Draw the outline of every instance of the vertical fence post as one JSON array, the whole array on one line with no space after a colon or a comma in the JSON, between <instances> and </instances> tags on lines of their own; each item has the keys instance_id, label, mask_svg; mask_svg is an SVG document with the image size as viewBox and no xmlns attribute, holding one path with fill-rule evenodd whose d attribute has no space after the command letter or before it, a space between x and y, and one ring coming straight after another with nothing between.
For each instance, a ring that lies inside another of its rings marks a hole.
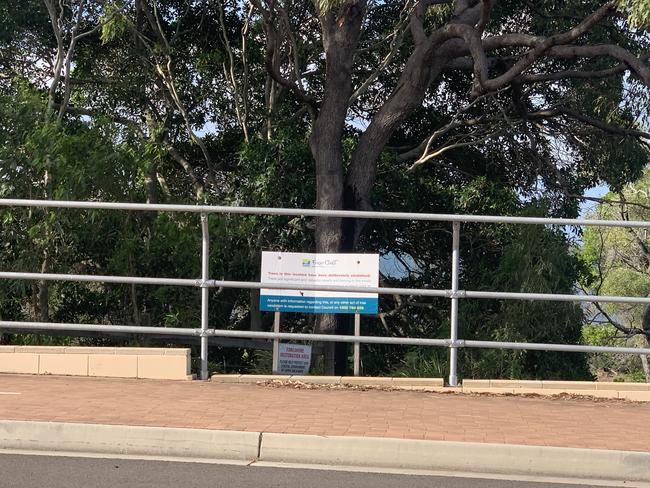
<instances>
[{"instance_id":1,"label":"vertical fence post","mask_svg":"<svg viewBox=\"0 0 650 488\"><path fill-rule=\"evenodd\" d=\"M360 376L360 343L355 341L354 346L354 361L353 372L354 376ZM356 313L354 317L354 333L355 337L360 337L360 319L361 317L359 313Z\"/></svg>"},{"instance_id":2,"label":"vertical fence post","mask_svg":"<svg viewBox=\"0 0 650 488\"><path fill-rule=\"evenodd\" d=\"M279 371L279 343L281 342L277 338L273 340L273 347L272 370L272 374L277 375ZM280 333L280 316L281 316L280 312L274 312L274 324L273 329L275 333Z\"/></svg>"},{"instance_id":3,"label":"vertical fence post","mask_svg":"<svg viewBox=\"0 0 650 488\"><path fill-rule=\"evenodd\" d=\"M451 298L450 337L452 344L450 348L449 380L448 378L449 385L454 387L458 385L457 376L457 356L458 350L455 344L458 338L458 298L459 256L459 246L460 222L453 222L452 249L452 266L451 289L452 294Z\"/></svg>"},{"instance_id":4,"label":"vertical fence post","mask_svg":"<svg viewBox=\"0 0 650 488\"><path fill-rule=\"evenodd\" d=\"M209 318L209 288L206 286L209 279L209 266L210 254L209 237L208 214L201 212L202 245L201 280L201 349L201 367L200 376L201 380L208 380L208 340L207 333Z\"/></svg>"}]
</instances>

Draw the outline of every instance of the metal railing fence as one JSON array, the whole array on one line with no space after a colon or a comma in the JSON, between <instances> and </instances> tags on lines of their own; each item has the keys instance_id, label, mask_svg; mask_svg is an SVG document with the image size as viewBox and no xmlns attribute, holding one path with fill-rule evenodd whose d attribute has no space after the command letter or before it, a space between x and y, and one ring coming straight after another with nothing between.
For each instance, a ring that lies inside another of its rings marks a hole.
<instances>
[{"instance_id":1,"label":"metal railing fence","mask_svg":"<svg viewBox=\"0 0 650 488\"><path fill-rule=\"evenodd\" d=\"M359 363L359 344L383 344L446 347L450 349L448 385L457 386L457 351L461 347L477 348L650 355L650 348L619 347L465 340L458 338L458 307L460 299L491 299L510 300L650 304L650 297L576 295L459 290L460 248L460 223L469 223L616 227L625 228L650 228L650 221L619 221L580 219L466 215L303 209L123 203L8 199L0 199L0 207L20 207L88 209L157 212L184 212L200 214L202 235L201 258L201 278L192 279L15 272L0 271L0 279L17 280L40 280L192 287L201 288L201 328L142 327L121 325L69 324L28 321L0 321L0 329L22 330L116 332L159 335L196 336L200 338L201 379L208 379L208 338L272 339L276 345L281 340L292 340L326 342L354 343L355 366ZM209 279L209 259L210 241L208 219L210 214L229 214L409 220L447 222L452 223L452 272L450 289L432 289L314 285L302 285L294 287L284 284ZM450 302L450 339L405 338L366 336L360 334L359 319L355 320L355 335L340 335L295 333L267 332L227 330L208 328L209 289L214 287L252 289L298 289L308 291L338 291L448 298Z\"/></svg>"}]
</instances>

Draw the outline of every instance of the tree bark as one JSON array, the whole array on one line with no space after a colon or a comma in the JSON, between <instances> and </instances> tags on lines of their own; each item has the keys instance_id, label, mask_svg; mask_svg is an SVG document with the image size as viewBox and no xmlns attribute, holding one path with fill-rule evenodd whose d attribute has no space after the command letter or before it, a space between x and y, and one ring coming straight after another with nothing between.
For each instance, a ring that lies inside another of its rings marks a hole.
<instances>
[{"instance_id":1,"label":"tree bark","mask_svg":"<svg viewBox=\"0 0 650 488\"><path fill-rule=\"evenodd\" d=\"M250 331L263 331L262 318L262 314L260 310L260 289L251 289L250 292Z\"/></svg>"},{"instance_id":2,"label":"tree bark","mask_svg":"<svg viewBox=\"0 0 650 488\"><path fill-rule=\"evenodd\" d=\"M646 355L641 355L641 357L642 367L644 372L645 378L647 383L650 383L650 367L648 363L648 359ZM650 346L650 341L646 341L648 342L648 346Z\"/></svg>"},{"instance_id":3,"label":"tree bark","mask_svg":"<svg viewBox=\"0 0 650 488\"><path fill-rule=\"evenodd\" d=\"M326 72L324 97L317 117L314 122L309 143L316 167L317 195L316 207L320 209L343 209L344 167L343 154L341 142L344 132L349 99L352 94L352 70L366 5L364 1L348 3L341 13L329 12L320 16L326 60ZM336 253L341 251L342 235L341 218L318 218L316 222L316 251L320 253ZM338 368L335 359L335 347L333 343L323 344L325 373L330 374L347 369L347 361L341 365L343 353L339 352ZM343 318L330 314L323 314L317 322L316 327L318 333L334 333L342 329Z\"/></svg>"},{"instance_id":4,"label":"tree bark","mask_svg":"<svg viewBox=\"0 0 650 488\"><path fill-rule=\"evenodd\" d=\"M409 115L420 106L432 82L442 71L449 58L447 54L437 55L432 47L422 44L417 46L407 63L397 86L387 101L373 118L367 129L361 136L357 147L354 152L345 183L345 208L351 210L372 210L371 193L375 181L378 158L394 132ZM345 223L343 232L345 236L344 249L353 250L357 247L359 238L365 222L355 219L348 219Z\"/></svg>"},{"instance_id":5,"label":"tree bark","mask_svg":"<svg viewBox=\"0 0 650 488\"><path fill-rule=\"evenodd\" d=\"M373 117L369 126L361 136L358 145L353 154L345 185L345 208L351 210L372 210L371 193L376 178L377 160L395 131L415 110L421 106L426 95L432 85L440 76L450 61L462 55L466 48L463 40L455 38L437 42L435 32L428 37L415 35L415 47L408 59L396 86L387 100ZM346 237L344 249L356 249L365 222L357 219L345 222L343 232ZM464 6L459 6L452 23L469 26L476 24L480 19L480 5Z\"/></svg>"}]
</instances>

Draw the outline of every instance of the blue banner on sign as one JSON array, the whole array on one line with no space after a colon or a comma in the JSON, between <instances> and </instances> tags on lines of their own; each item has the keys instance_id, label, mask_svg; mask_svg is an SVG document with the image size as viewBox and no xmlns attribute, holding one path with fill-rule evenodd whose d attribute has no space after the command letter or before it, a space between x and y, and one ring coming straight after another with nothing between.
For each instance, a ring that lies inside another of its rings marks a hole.
<instances>
[{"instance_id":1,"label":"blue banner on sign","mask_svg":"<svg viewBox=\"0 0 650 488\"><path fill-rule=\"evenodd\" d=\"M280 296L264 295L260 297L260 311L289 312L316 313L359 314L378 314L378 298L356 297L317 297L295 296Z\"/></svg>"}]
</instances>

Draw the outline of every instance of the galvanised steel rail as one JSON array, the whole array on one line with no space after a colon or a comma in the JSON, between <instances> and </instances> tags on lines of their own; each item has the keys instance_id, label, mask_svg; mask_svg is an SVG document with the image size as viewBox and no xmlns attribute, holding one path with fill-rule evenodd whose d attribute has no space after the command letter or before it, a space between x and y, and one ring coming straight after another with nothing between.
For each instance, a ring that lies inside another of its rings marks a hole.
<instances>
[{"instance_id":1,"label":"galvanised steel rail","mask_svg":"<svg viewBox=\"0 0 650 488\"><path fill-rule=\"evenodd\" d=\"M78 324L63 324L39 322L0 321L0 327L15 330L41 330L114 332L187 336L201 337L201 379L208 379L208 338L214 337L354 343L355 373L359 362L359 344L385 344L448 347L450 351L450 368L448 381L451 386L457 386L457 349L461 347L594 353L650 354L650 348L614 347L463 340L458 338L458 302L461 298L544 301L650 304L650 297L604 296L478 291L460 290L458 286L460 262L459 253L460 223L492 223L538 225L593 226L633 228L650 228L650 222L522 217L463 215L306 209L211 206L36 200L0 199L0 207L26 207L199 213L201 217L202 241L201 264L201 278L193 279L12 272L0 272L0 279L93 282L147 285L197 287L201 289L201 328L141 327L118 325ZM451 322L450 339L403 338L368 336L361 336L355 326L355 335L306 334L210 329L208 325L209 289L216 287L255 289L291 289L291 285L270 283L218 280L209 279L209 238L208 219L210 214L235 214L406 220L452 222L452 273L451 288L447 290L379 287L375 288L320 285L301 285L295 289L311 291L340 291L447 298L451 300Z\"/></svg>"},{"instance_id":2,"label":"galvanised steel rail","mask_svg":"<svg viewBox=\"0 0 650 488\"><path fill-rule=\"evenodd\" d=\"M118 210L156 212L184 212L208 214L232 214L320 217L332 217L370 219L408 220L471 223L493 223L580 226L594 226L636 228L645 228L650 227L650 222L642 221L624 221L554 218L470 215L393 212L306 209L300 209L265 207L244 207L197 205L153 204L105 202L42 200L10 199L0 199L0 206L15 207L60 208Z\"/></svg>"}]
</instances>

